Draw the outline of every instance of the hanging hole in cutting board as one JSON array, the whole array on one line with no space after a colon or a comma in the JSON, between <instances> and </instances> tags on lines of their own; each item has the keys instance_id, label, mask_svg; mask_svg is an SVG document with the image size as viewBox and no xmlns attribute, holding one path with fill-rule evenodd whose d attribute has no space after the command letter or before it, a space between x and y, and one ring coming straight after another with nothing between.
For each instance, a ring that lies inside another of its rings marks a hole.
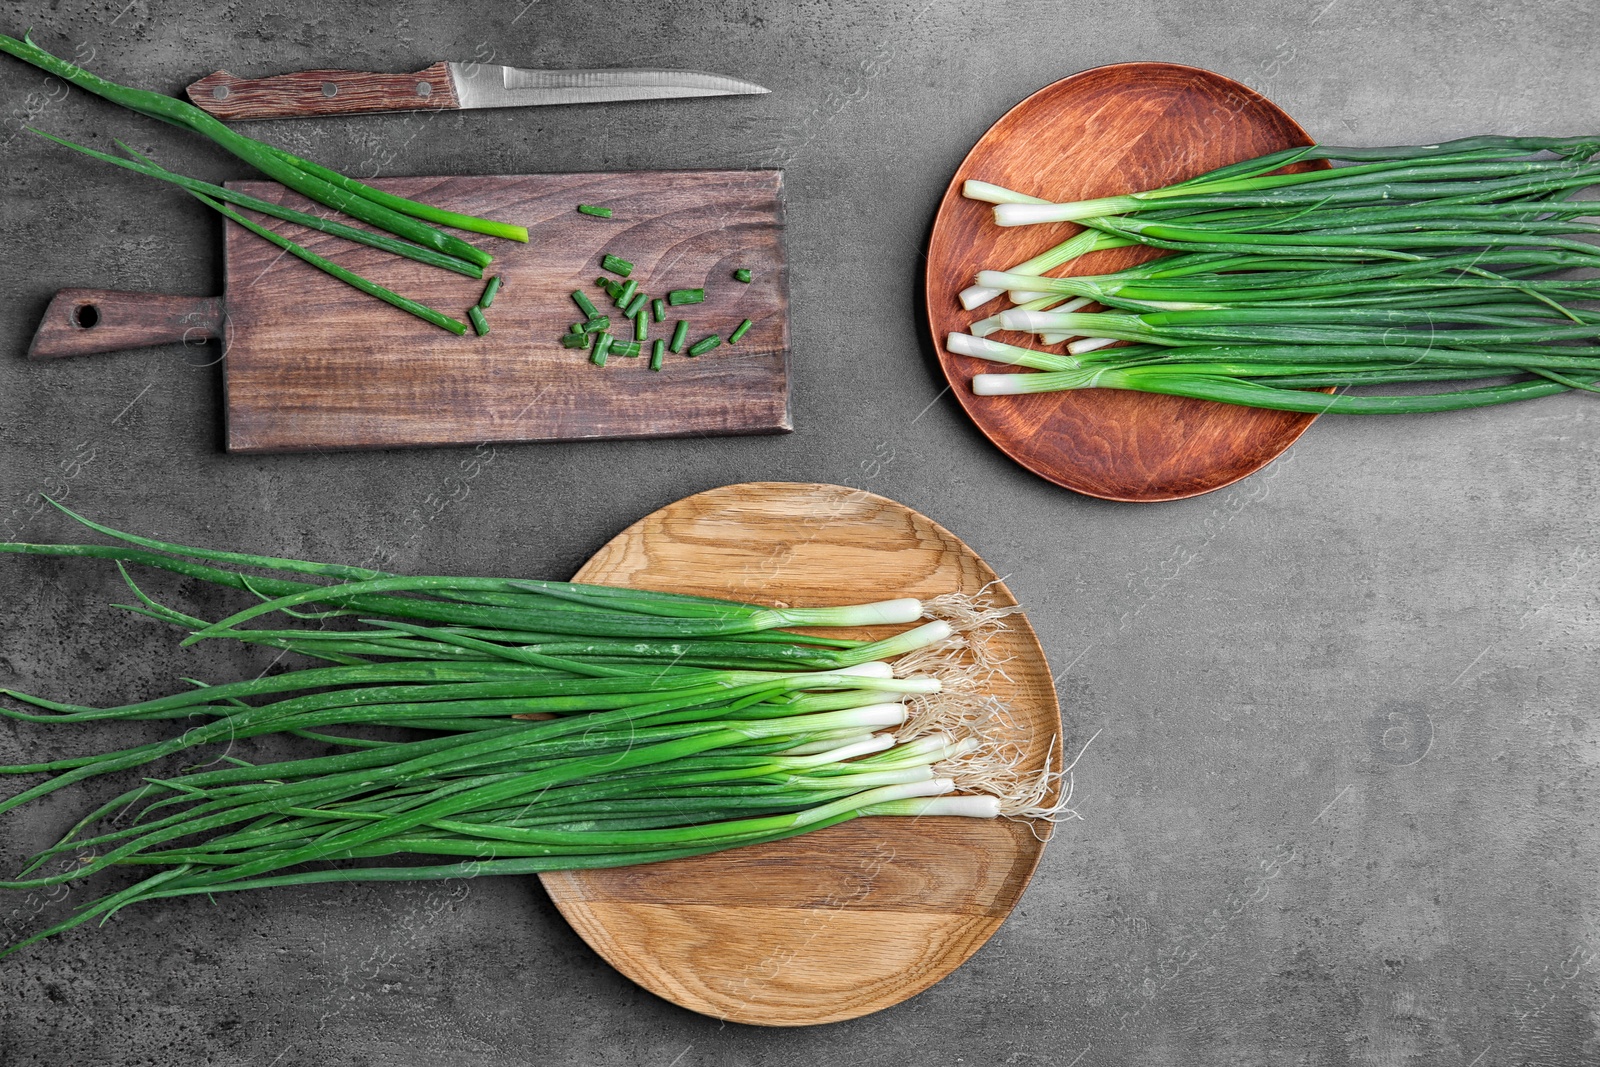
<instances>
[{"instance_id":1,"label":"hanging hole in cutting board","mask_svg":"<svg viewBox=\"0 0 1600 1067\"><path fill-rule=\"evenodd\" d=\"M100 314L96 305L92 304L78 305L74 310L72 317L73 324L79 328L88 329L95 327L100 322Z\"/></svg>"}]
</instances>

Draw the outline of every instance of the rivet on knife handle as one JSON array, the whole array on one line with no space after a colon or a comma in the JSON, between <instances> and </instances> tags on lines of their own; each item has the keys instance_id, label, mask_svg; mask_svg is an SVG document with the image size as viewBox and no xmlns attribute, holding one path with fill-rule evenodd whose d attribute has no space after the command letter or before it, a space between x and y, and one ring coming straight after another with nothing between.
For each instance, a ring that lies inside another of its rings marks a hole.
<instances>
[{"instance_id":1,"label":"rivet on knife handle","mask_svg":"<svg viewBox=\"0 0 1600 1067\"><path fill-rule=\"evenodd\" d=\"M440 62L414 73L389 74L339 70L308 70L256 79L237 78L226 71L216 72L188 86L187 92L193 104L222 119L255 119L353 114L380 111L454 109L460 106L447 62Z\"/></svg>"}]
</instances>

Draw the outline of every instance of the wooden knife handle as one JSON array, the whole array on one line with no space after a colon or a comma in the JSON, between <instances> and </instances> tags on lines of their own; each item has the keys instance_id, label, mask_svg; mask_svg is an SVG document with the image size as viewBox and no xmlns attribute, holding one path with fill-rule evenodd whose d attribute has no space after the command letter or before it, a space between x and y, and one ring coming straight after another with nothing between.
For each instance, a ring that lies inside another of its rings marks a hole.
<instances>
[{"instance_id":1,"label":"wooden knife handle","mask_svg":"<svg viewBox=\"0 0 1600 1067\"><path fill-rule=\"evenodd\" d=\"M222 335L224 319L223 298L205 298L109 290L67 289L57 291L36 331L27 357L31 359L49 359L176 343L199 344Z\"/></svg>"},{"instance_id":2,"label":"wooden knife handle","mask_svg":"<svg viewBox=\"0 0 1600 1067\"><path fill-rule=\"evenodd\" d=\"M337 70L309 70L256 79L238 78L225 71L216 72L188 86L186 92L195 105L222 119L253 119L334 115L372 112L459 108L459 103L447 63L440 62L414 73L390 74Z\"/></svg>"}]
</instances>

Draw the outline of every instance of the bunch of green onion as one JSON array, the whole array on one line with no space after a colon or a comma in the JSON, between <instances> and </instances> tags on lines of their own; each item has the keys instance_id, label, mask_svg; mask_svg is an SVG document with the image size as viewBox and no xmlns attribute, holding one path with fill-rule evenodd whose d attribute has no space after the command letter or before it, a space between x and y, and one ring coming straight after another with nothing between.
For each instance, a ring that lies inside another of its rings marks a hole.
<instances>
[{"instance_id":1,"label":"bunch of green onion","mask_svg":"<svg viewBox=\"0 0 1600 1067\"><path fill-rule=\"evenodd\" d=\"M303 654L318 665L111 707L88 707L0 689L30 709L0 708L9 718L43 724L176 719L182 734L110 752L2 767L0 773L53 775L0 803L0 814L93 777L144 768L209 744L279 733L333 746L331 753L257 765L226 753L205 768L156 773L88 813L1 888L27 890L76 882L118 865L142 868L138 881L79 907L72 916L13 945L11 951L142 900L328 881L437 879L617 866L691 856L784 838L866 815L1053 818L1059 772L1027 775L983 731L993 703L982 685L982 643L967 638L1001 624L1005 612L959 597L818 608L765 607L697 596L521 579L395 575L363 568L187 547L114 530L61 510L120 543L105 545L0 544L2 552L115 560L138 603L123 607L188 630L187 644L221 636ZM258 602L216 622L158 603L131 580L128 565L151 567L248 593ZM871 641L780 630L910 624L936 613L947 616ZM420 855L445 858L421 865L351 865L356 861ZM246 625L270 614L315 622L272 629Z\"/></svg>"},{"instance_id":2,"label":"bunch of green onion","mask_svg":"<svg viewBox=\"0 0 1600 1067\"><path fill-rule=\"evenodd\" d=\"M979 319L947 340L949 351L1042 372L975 375L972 389L985 396L1107 386L1307 413L1402 413L1462 409L1595 388L1600 368L1600 313L1581 305L1600 296L1600 278L1571 276L1574 269L1600 267L1591 202L1573 198L1600 178L1600 138L1524 138L1483 136L1432 145L1379 148L1304 147L1276 152L1157 189L1072 203L1054 203L982 182L967 182L964 195L995 204L995 222L1002 226L1075 223L1083 229L1039 256L1002 270L984 270L960 300L971 311L1005 293L1014 306ZM1168 254L1113 273L1068 278L1047 275L1089 252L1136 246L1158 249ZM1441 391L1369 395L1344 393L1343 387L1452 382ZM1068 341L1065 352L1049 352L988 339L1000 330L1035 335L1046 346ZM1319 159L1347 165L1285 174L1282 168Z\"/></svg>"},{"instance_id":3,"label":"bunch of green onion","mask_svg":"<svg viewBox=\"0 0 1600 1067\"><path fill-rule=\"evenodd\" d=\"M522 242L529 240L524 227L449 211L380 190L288 152L240 134L205 111L179 99L110 82L39 48L26 33L21 40L0 34L0 49L86 90L139 113L197 132L282 184L316 202L385 231L377 234L167 171L118 142L135 159L123 159L35 130L31 131L91 157L178 185L224 216L341 281L458 335L467 329L458 319L397 293L316 254L271 229L241 215L228 203L478 279L493 257L480 248L435 227L444 226Z\"/></svg>"}]
</instances>

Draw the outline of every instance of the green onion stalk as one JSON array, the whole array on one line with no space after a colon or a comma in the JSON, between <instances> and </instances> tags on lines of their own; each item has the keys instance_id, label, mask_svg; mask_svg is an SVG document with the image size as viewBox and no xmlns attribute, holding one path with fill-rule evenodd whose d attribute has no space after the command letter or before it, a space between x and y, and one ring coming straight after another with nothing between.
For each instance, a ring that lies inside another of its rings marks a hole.
<instances>
[{"instance_id":1,"label":"green onion stalk","mask_svg":"<svg viewBox=\"0 0 1600 1067\"><path fill-rule=\"evenodd\" d=\"M186 642L229 638L306 654L313 665L107 707L84 706L8 689L0 715L31 724L180 720L179 735L112 750L0 767L0 773L49 776L0 802L0 814L93 778L133 771L141 779L81 817L0 889L31 890L86 881L118 867L135 867L139 880L18 941L8 952L135 904L176 896L316 882L464 877L656 862L782 839L867 815L1060 818L1060 770L1024 774L994 737L997 722L982 645L1007 612L959 595L830 607L769 607L690 595L521 579L397 575L366 568L186 546L120 532L60 509L115 542L108 545L0 544L0 552L114 560L136 601L125 608L187 631ZM214 622L160 603L131 578L134 566L162 570L243 592L257 602ZM268 734L317 743L324 751L259 765L233 754L241 741ZM899 627L916 625L873 639L788 632L787 627ZM220 743L231 750L198 769L162 770L174 758Z\"/></svg>"},{"instance_id":2,"label":"green onion stalk","mask_svg":"<svg viewBox=\"0 0 1600 1067\"><path fill-rule=\"evenodd\" d=\"M201 194L286 221L420 262L475 278L483 277L483 267L464 259L388 235L352 227L331 219L290 208L234 190L174 173L145 159L128 159L114 156L30 127L30 131L46 139L98 160L179 186L193 193ZM118 141L118 146L131 153L132 149Z\"/></svg>"},{"instance_id":3,"label":"green onion stalk","mask_svg":"<svg viewBox=\"0 0 1600 1067\"><path fill-rule=\"evenodd\" d=\"M22 41L0 34L0 50L58 76L80 88L145 115L197 132L279 181L314 200L422 244L487 266L491 257L472 246L429 227L425 222L526 242L525 228L460 214L386 193L239 133L206 112L184 101L157 93L116 84L72 64L35 45L26 34Z\"/></svg>"},{"instance_id":4,"label":"green onion stalk","mask_svg":"<svg viewBox=\"0 0 1600 1067\"><path fill-rule=\"evenodd\" d=\"M1320 385L1341 384L1328 375L1308 375L1306 381L1296 381L1295 373L1287 371L1271 385L1213 373L1194 366L1139 368L1098 368L1085 371L1011 375L976 374L972 387L977 395L1007 395L1085 388L1115 388L1279 410L1319 414L1410 414L1470 409L1543 397L1577 388L1592 388L1576 381L1524 380L1500 385L1422 395L1368 396L1343 394L1325 395L1300 391ZM1349 384L1386 384L1429 379L1396 375L1391 383L1372 380Z\"/></svg>"},{"instance_id":5,"label":"green onion stalk","mask_svg":"<svg viewBox=\"0 0 1600 1067\"><path fill-rule=\"evenodd\" d=\"M529 240L525 227L457 213L388 193L239 133L206 112L182 100L113 83L49 53L25 37L20 40L0 34L0 49L86 90L139 113L197 132L296 192L394 236L386 237L308 215L165 171L143 158L131 163L45 133L41 136L100 160L182 186L213 209L341 281L452 332L464 333L465 324L327 261L269 229L249 221L218 202L226 201L442 268L477 277L493 258L488 252L436 228L441 225L522 242Z\"/></svg>"},{"instance_id":6,"label":"green onion stalk","mask_svg":"<svg viewBox=\"0 0 1600 1067\"><path fill-rule=\"evenodd\" d=\"M1600 266L1589 205L1574 195L1600 179L1600 137L1521 138L1485 136L1438 144L1365 149L1309 145L1248 160L1157 189L1062 204L980 182L967 183L966 195L993 204L999 226L1076 222L1084 228L1039 258L1001 270L983 270L960 299L969 311L1005 292L1015 306L980 318L945 342L953 353L1023 368L1035 373L976 374L974 392L996 395L1110 387L1304 412L1393 413L1453 410L1531 399L1568 391L1600 391L1600 315L1583 304L1600 296L1600 280L1568 274L1571 268ZM1114 273L1062 277L1046 275L1089 251L1133 244L1168 254ZM1433 382L1461 383L1433 393L1376 396L1346 393L1343 388ZM1066 352L1037 351L991 337L1006 332L1035 335L1049 347L1067 341ZM1285 166L1323 159L1345 165L1285 172Z\"/></svg>"}]
</instances>

